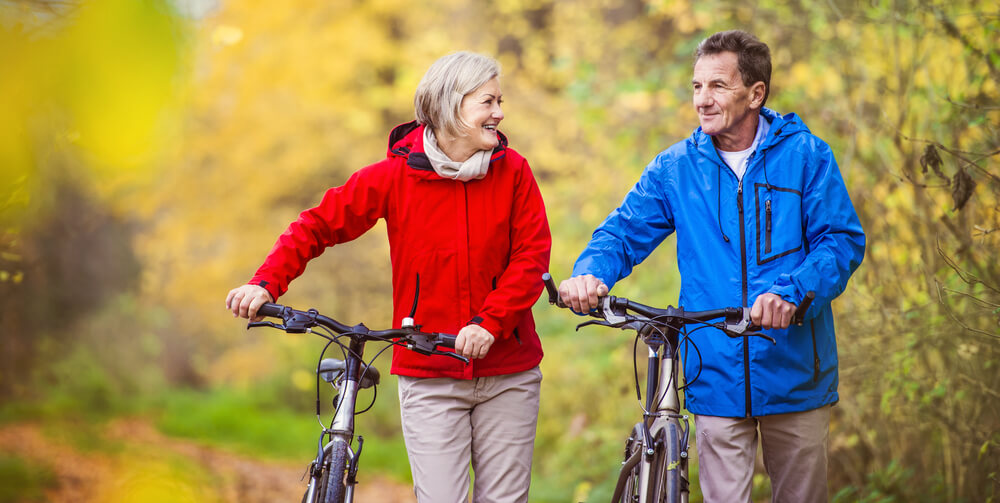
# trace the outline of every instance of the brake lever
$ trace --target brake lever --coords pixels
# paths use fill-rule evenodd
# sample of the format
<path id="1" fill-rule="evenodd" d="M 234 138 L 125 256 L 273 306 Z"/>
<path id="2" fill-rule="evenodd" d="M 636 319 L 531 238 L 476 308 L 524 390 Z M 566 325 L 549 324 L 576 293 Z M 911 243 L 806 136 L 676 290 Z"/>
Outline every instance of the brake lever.
<path id="1" fill-rule="evenodd" d="M 753 336 L 760 337 L 770 342 L 774 345 L 776 345 L 776 340 L 769 336 L 760 332 L 749 331 L 744 333 L 741 335 L 749 336 Z"/>
<path id="2" fill-rule="evenodd" d="M 437 350 L 437 344 L 433 342 L 431 337 L 423 334 L 411 334 L 405 337 L 406 345 L 407 349 L 425 355 L 435 354 Z"/>
<path id="3" fill-rule="evenodd" d="M 589 326 L 594 325 L 607 327 L 614 328 L 618 328 L 620 325 L 613 324 L 604 320 L 589 320 L 584 322 L 577 325 L 575 330 L 578 331 L 585 326 Z"/>
<path id="4" fill-rule="evenodd" d="M 752 330 L 751 326 L 751 321 L 750 308 L 748 307 L 741 308 L 742 314 L 738 323 L 732 323 L 727 316 L 727 318 L 724 322 L 724 331 L 742 335 L 749 330 Z"/>
<path id="5" fill-rule="evenodd" d="M 250 328 L 267 327 L 273 328 L 285 331 L 286 327 L 282 324 L 278 324 L 270 321 L 264 321 L 254 322 L 252 321 L 248 323 L 247 327 L 248 331 Z"/>
<path id="6" fill-rule="evenodd" d="M 754 325 L 750 325 L 747 323 L 742 323 L 737 325 L 746 325 L 735 330 L 730 328 L 732 325 L 720 322 L 713 324 L 714 327 L 720 329 L 730 338 L 735 338 L 743 336 L 754 337 L 760 337 L 767 340 L 776 345 L 776 339 L 755 330 L 760 330 L 761 327 Z"/>
<path id="7" fill-rule="evenodd" d="M 447 352 L 436 350 L 435 354 L 443 355 L 454 358 L 462 362 L 467 365 L 471 362 L 469 359 L 454 352 Z"/>
<path id="8" fill-rule="evenodd" d="M 407 349 L 427 356 L 434 355 L 441 355 L 457 359 L 467 365 L 470 363 L 469 359 L 454 352 L 438 350 L 437 343 L 433 342 L 433 337 L 420 334 L 411 334 L 406 339 L 406 345 Z"/>

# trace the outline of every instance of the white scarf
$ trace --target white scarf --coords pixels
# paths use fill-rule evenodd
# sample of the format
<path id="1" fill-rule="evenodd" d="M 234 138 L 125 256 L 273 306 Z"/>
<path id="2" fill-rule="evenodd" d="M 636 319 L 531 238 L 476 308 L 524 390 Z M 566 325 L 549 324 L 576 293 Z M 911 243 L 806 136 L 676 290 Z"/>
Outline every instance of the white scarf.
<path id="1" fill-rule="evenodd" d="M 481 179 L 485 177 L 489 168 L 492 151 L 480 150 L 463 162 L 456 162 L 449 158 L 439 147 L 435 136 L 430 127 L 425 127 L 423 138 L 424 150 L 434 170 L 439 176 L 464 182 L 475 179 Z"/>

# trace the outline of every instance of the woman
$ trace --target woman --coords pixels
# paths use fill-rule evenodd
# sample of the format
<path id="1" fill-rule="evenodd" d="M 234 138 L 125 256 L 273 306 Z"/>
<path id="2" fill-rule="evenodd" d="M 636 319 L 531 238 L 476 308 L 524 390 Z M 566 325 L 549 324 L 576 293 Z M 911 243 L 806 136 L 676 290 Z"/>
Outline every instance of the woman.
<path id="1" fill-rule="evenodd" d="M 507 146 L 507 138 L 496 129 L 503 118 L 498 62 L 490 58 L 462 51 L 439 59 L 429 69 L 415 91 L 416 121 L 398 126 L 390 133 L 387 159 L 356 172 L 343 186 L 329 189 L 318 206 L 302 213 L 285 231 L 249 284 L 231 290 L 225 302 L 234 315 L 255 319 L 258 307 L 281 296 L 310 260 L 330 246 L 353 240 L 382 218 L 386 219 L 393 276 L 394 327 L 408 314 L 419 279 L 420 301 L 416 316 L 425 331 L 457 333 L 456 352 L 473 360 L 469 365 L 441 356 L 425 356 L 394 346 L 392 372 L 398 375 L 403 431 L 418 499 L 421 503 L 466 502 L 469 489 L 468 465 L 475 471 L 474 501 L 527 501 L 538 407 L 542 350 L 530 310 L 541 291 L 540 275 L 548 268 L 551 239 L 540 192 L 526 160 Z"/>

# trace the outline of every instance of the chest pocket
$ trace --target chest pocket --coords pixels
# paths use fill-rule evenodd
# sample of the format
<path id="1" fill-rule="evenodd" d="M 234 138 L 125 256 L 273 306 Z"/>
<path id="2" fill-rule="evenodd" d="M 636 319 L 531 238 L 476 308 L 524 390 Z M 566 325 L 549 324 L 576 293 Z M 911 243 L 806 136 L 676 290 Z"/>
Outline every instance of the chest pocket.
<path id="1" fill-rule="evenodd" d="M 779 258 L 803 250 L 802 195 L 798 190 L 763 184 L 755 184 L 755 198 L 757 249 L 757 264 L 761 265 Z"/>

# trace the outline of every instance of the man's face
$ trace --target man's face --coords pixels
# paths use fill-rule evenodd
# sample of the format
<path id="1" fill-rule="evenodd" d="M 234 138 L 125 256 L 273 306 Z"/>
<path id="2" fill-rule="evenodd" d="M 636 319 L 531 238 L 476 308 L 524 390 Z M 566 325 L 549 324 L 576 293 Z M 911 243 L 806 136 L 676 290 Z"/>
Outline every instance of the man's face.
<path id="1" fill-rule="evenodd" d="M 702 56 L 695 62 L 693 80 L 693 103 L 696 109 L 703 132 L 716 138 L 721 147 L 736 145 L 752 141 L 755 133 L 754 118 L 758 113 L 763 96 L 764 83 L 759 82 L 750 87 L 744 86 L 738 67 L 738 55 L 732 51 Z"/>

